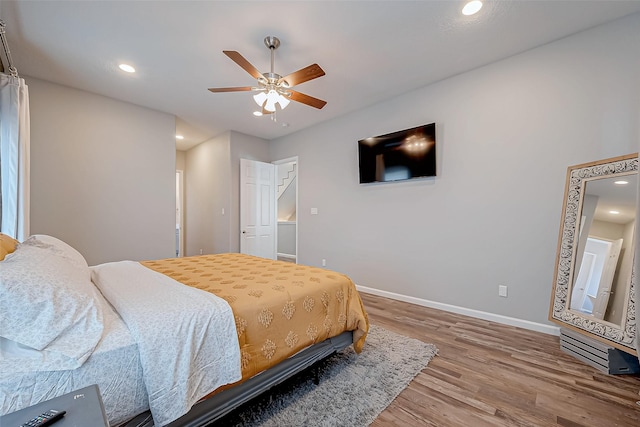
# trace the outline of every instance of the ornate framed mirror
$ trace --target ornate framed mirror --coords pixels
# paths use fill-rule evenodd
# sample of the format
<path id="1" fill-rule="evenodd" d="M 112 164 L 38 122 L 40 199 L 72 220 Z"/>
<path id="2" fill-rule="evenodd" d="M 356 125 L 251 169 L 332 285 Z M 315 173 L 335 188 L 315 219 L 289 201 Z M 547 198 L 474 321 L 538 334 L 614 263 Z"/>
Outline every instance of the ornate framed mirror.
<path id="1" fill-rule="evenodd" d="M 635 251 L 634 233 L 636 218 L 638 175 L 638 154 L 617 157 L 569 167 L 567 174 L 549 319 L 565 327 L 584 333 L 632 354 L 636 354 L 634 339 L 636 332 L 635 305 L 636 273 L 633 268 Z"/>

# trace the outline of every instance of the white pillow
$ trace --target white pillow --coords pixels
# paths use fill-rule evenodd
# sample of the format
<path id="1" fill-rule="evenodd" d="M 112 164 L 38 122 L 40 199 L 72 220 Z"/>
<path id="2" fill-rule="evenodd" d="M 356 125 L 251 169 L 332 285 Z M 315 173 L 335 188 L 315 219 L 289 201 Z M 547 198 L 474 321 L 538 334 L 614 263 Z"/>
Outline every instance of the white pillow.
<path id="1" fill-rule="evenodd" d="M 100 340 L 104 329 L 102 308 L 99 299 L 98 291 L 90 280 L 90 272 L 83 258 L 57 242 L 47 243 L 36 238 L 30 238 L 0 263 L 0 336 L 37 350 L 57 353 L 76 360 L 78 367 L 88 358 Z"/>
<path id="2" fill-rule="evenodd" d="M 20 244 L 22 245 L 35 246 L 45 248 L 50 248 L 55 253 L 67 259 L 78 268 L 82 269 L 86 269 L 90 279 L 90 270 L 88 270 L 88 264 L 82 254 L 74 248 L 60 239 L 47 235 L 40 234 L 38 235 L 33 235 Z"/>

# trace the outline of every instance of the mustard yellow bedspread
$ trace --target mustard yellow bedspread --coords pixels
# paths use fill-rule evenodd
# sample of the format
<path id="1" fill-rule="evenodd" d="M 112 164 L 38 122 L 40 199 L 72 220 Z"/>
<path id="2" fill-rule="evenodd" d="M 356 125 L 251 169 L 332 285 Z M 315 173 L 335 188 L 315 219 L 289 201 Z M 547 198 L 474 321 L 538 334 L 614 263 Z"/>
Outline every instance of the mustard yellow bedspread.
<path id="1" fill-rule="evenodd" d="M 361 352 L 369 327 L 368 318 L 359 295 L 352 281 L 345 275 L 328 270 L 233 253 L 168 259 L 142 262 L 146 267 L 166 275 L 184 284 L 213 293 L 229 302 L 234 314 L 241 351 L 243 380 L 263 371 L 305 348 L 346 331 L 354 331 L 354 348 L 356 352 Z"/>

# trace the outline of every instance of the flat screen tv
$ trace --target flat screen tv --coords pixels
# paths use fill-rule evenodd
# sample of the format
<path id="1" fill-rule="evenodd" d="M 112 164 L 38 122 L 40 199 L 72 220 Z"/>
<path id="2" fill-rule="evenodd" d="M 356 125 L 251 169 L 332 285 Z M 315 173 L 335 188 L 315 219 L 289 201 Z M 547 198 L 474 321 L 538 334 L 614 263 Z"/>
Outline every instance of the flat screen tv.
<path id="1" fill-rule="evenodd" d="M 360 184 L 369 183 L 395 181 L 436 176 L 436 140 L 435 123 L 433 123 L 392 133 L 368 138 L 358 141 L 359 165 Z"/>

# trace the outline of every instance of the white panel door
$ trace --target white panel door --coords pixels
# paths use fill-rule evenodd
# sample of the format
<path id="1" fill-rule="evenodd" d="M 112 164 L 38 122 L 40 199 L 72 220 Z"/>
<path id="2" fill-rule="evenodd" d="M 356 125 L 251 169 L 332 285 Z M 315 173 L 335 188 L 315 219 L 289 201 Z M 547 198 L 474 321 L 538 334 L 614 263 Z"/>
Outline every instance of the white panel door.
<path id="1" fill-rule="evenodd" d="M 275 175 L 275 165 L 246 159 L 241 159 L 240 199 L 241 203 L 240 212 L 241 217 L 240 222 L 241 241 L 240 246 L 241 253 L 272 259 L 276 259 L 276 198 Z"/>
<path id="2" fill-rule="evenodd" d="M 593 306 L 594 304 L 593 315 L 598 319 L 604 319 L 605 314 L 610 296 L 615 272 L 622 246 L 623 239 L 617 239 L 619 240 L 612 241 L 607 245 L 608 249 L 605 260 L 602 275 L 599 284 L 596 298 L 593 299 Z"/>

